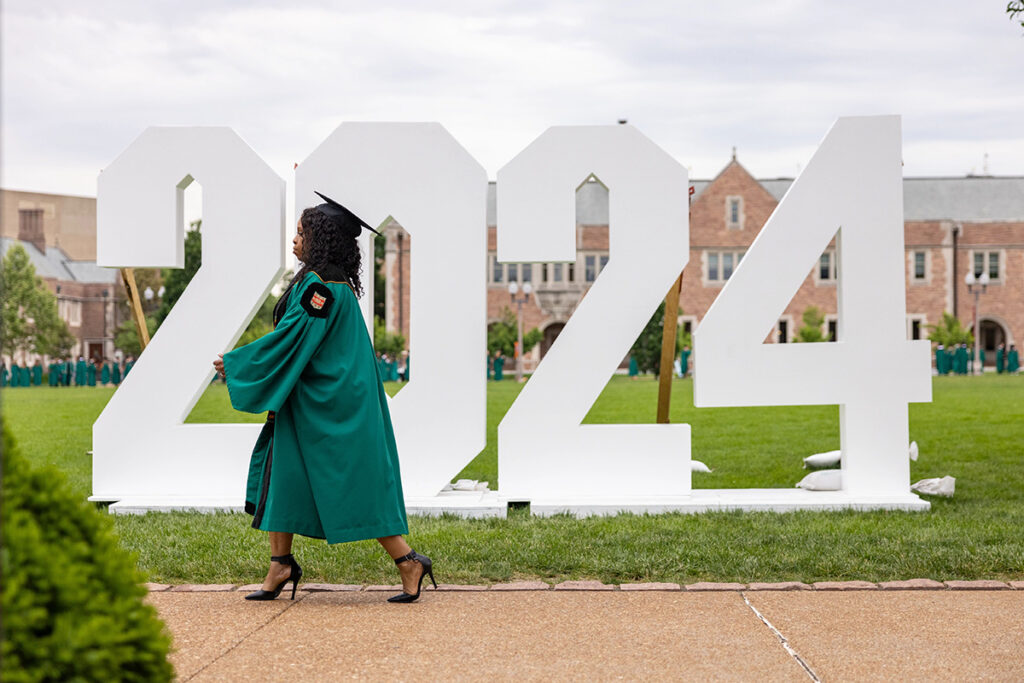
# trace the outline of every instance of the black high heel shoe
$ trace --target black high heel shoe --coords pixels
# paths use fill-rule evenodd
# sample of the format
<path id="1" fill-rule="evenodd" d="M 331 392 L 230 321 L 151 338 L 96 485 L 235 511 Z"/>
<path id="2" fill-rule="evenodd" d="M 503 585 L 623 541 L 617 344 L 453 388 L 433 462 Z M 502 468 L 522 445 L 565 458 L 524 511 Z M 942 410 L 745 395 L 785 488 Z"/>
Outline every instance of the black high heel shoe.
<path id="1" fill-rule="evenodd" d="M 290 575 L 285 579 L 272 591 L 268 591 L 260 589 L 245 596 L 245 600 L 274 600 L 279 596 L 283 588 L 289 581 L 293 581 L 293 586 L 291 599 L 294 600 L 298 582 L 302 576 L 302 569 L 295 560 L 292 554 L 282 556 L 272 556 L 270 560 L 290 565 Z"/>
<path id="2" fill-rule="evenodd" d="M 417 590 L 415 594 L 410 594 L 403 591 L 401 594 L 388 598 L 388 602 L 399 603 L 406 603 L 416 601 L 420 595 L 422 583 L 425 576 L 429 575 L 431 581 L 436 589 L 437 585 L 432 572 L 432 563 L 431 559 L 412 550 L 409 554 L 394 560 L 396 565 L 400 564 L 407 561 L 417 561 L 422 565 L 423 569 L 418 581 Z"/>

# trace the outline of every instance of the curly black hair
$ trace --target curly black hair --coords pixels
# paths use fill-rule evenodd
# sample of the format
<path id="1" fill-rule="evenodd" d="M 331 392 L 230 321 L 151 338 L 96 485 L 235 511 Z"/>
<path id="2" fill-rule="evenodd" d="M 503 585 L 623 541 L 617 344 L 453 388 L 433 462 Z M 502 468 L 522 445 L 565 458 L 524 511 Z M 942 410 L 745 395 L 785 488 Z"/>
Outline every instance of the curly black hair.
<path id="1" fill-rule="evenodd" d="M 307 208 L 302 212 L 301 219 L 303 238 L 304 266 L 297 275 L 296 281 L 310 271 L 314 271 L 323 278 L 348 281 L 357 297 L 361 297 L 363 293 L 360 276 L 361 272 L 361 255 L 357 242 L 359 231 L 346 230 L 332 219 L 315 208 Z"/>

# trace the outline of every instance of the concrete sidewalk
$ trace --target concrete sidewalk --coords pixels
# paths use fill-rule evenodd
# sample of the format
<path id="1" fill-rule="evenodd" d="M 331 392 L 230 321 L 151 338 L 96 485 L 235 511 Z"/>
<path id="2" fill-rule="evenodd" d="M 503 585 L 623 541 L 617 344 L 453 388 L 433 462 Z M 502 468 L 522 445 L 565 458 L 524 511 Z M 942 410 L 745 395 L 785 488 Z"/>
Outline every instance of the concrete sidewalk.
<path id="1" fill-rule="evenodd" d="M 415 605 L 387 604 L 388 591 L 353 586 L 348 590 L 300 591 L 295 601 L 247 602 L 240 591 L 171 590 L 148 595 L 174 636 L 172 660 L 180 680 L 227 681 L 375 679 L 379 680 L 582 679 L 727 679 L 760 680 L 1024 679 L 1024 590 L 730 590 L 701 591 L 617 590 L 427 590 Z"/>

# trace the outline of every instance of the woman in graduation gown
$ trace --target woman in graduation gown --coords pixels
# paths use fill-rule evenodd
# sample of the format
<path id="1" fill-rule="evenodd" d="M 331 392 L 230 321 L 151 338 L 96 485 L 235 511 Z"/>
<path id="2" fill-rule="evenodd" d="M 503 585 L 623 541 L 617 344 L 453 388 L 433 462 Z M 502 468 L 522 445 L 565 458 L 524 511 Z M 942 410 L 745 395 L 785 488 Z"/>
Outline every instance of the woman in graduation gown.
<path id="1" fill-rule="evenodd" d="M 402 536 L 408 533 L 397 450 L 381 376 L 357 297 L 363 292 L 359 276 L 361 259 L 356 240 L 362 227 L 370 227 L 345 208 L 321 195 L 328 202 L 302 212 L 292 250 L 304 265 L 274 308 L 275 329 L 256 341 L 227 353 L 213 365 L 224 375 L 232 404 L 236 410 L 255 413 L 269 411 L 268 419 L 256 443 L 250 462 L 245 508 L 253 517 L 252 527 L 269 532 L 272 562 L 261 589 L 245 597 L 254 600 L 275 599 L 288 582 L 292 582 L 292 599 L 302 572 L 291 551 L 293 533 L 336 543 L 376 538 L 398 565 L 404 592 L 389 599 L 392 603 L 417 600 L 425 574 L 433 580 L 431 559 L 412 550 Z"/>

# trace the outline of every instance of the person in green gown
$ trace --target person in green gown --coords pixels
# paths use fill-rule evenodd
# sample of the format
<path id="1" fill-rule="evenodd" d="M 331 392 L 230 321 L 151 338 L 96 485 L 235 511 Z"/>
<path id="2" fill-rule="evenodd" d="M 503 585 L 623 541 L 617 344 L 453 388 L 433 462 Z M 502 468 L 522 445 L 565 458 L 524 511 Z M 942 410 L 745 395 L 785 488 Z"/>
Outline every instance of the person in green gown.
<path id="1" fill-rule="evenodd" d="M 962 343 L 957 345 L 954 360 L 955 374 L 964 375 L 967 373 L 967 355 L 966 344 Z"/>
<path id="2" fill-rule="evenodd" d="M 688 369 L 689 359 L 692 352 L 689 346 L 684 346 L 680 354 L 680 366 L 681 376 L 684 378 L 688 376 Z"/>
<path id="3" fill-rule="evenodd" d="M 978 369 L 979 373 L 984 373 L 985 358 L 985 352 L 984 348 L 979 346 L 978 351 Z"/>
<path id="4" fill-rule="evenodd" d="M 291 551 L 294 533 L 335 543 L 376 538 L 398 565 L 404 592 L 389 599 L 392 603 L 417 600 L 424 575 L 433 576 L 431 559 L 412 550 L 403 538 L 408 531 L 396 443 L 380 371 L 358 301 L 363 292 L 359 275 L 361 258 L 356 239 L 366 224 L 340 205 L 324 198 L 328 202 L 302 212 L 292 250 L 304 264 L 274 308 L 274 330 L 249 344 L 225 354 L 213 364 L 224 377 L 234 409 L 253 413 L 270 412 L 251 455 L 244 509 L 253 516 L 252 527 L 269 532 L 271 564 L 261 589 L 246 596 L 249 600 L 275 599 L 285 584 L 292 581 L 292 598 L 302 572 Z"/>
<path id="5" fill-rule="evenodd" d="M 92 361 L 88 363 L 86 373 L 86 382 L 88 386 L 92 387 L 96 387 L 97 374 L 96 361 Z"/>
<path id="6" fill-rule="evenodd" d="M 56 362 L 50 362 L 48 365 L 48 385 L 51 387 L 56 387 L 58 384 L 58 373 L 57 369 L 58 365 Z"/>
<path id="7" fill-rule="evenodd" d="M 111 377 L 110 364 L 107 359 L 103 359 L 101 370 L 100 380 L 101 384 L 105 386 L 110 383 Z"/>
<path id="8" fill-rule="evenodd" d="M 1019 358 L 1019 354 L 1014 344 L 1011 344 L 1007 356 L 1007 372 L 1013 374 L 1018 372 L 1020 367 Z"/>
<path id="9" fill-rule="evenodd" d="M 33 386 L 41 386 L 42 382 L 42 367 L 38 360 L 34 364 L 31 369 L 31 382 Z"/>
<path id="10" fill-rule="evenodd" d="M 21 375 L 20 373 L 20 369 L 17 363 L 12 360 L 12 365 L 10 371 L 10 387 L 18 387 L 20 384 Z"/>
<path id="11" fill-rule="evenodd" d="M 126 358 L 124 370 L 123 378 L 127 378 L 127 377 L 133 366 L 135 362 L 134 356 L 130 355 Z"/>
<path id="12" fill-rule="evenodd" d="M 945 353 L 943 344 L 938 344 L 935 351 L 935 359 L 936 373 L 940 376 L 944 374 L 944 369 Z"/>
<path id="13" fill-rule="evenodd" d="M 629 358 L 628 373 L 629 378 L 637 379 L 639 373 L 638 366 L 636 359 L 632 354 Z"/>
<path id="14" fill-rule="evenodd" d="M 75 382 L 76 386 L 83 386 L 87 383 L 88 365 L 85 360 L 84 357 L 80 356 L 76 364 L 75 375 Z"/>
<path id="15" fill-rule="evenodd" d="M 1000 344 L 997 348 L 996 355 L 996 370 L 998 374 L 1004 373 L 1006 368 L 1006 356 L 1004 344 Z"/>
<path id="16" fill-rule="evenodd" d="M 114 385 L 117 386 L 120 384 L 122 378 L 121 363 L 116 358 L 112 365 L 111 376 L 111 380 Z"/>
<path id="17" fill-rule="evenodd" d="M 493 363 L 494 373 L 494 381 L 503 381 L 503 372 L 505 361 L 502 351 L 499 349 L 495 351 Z"/>

